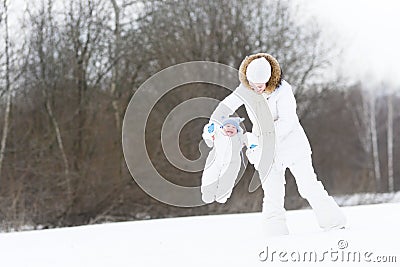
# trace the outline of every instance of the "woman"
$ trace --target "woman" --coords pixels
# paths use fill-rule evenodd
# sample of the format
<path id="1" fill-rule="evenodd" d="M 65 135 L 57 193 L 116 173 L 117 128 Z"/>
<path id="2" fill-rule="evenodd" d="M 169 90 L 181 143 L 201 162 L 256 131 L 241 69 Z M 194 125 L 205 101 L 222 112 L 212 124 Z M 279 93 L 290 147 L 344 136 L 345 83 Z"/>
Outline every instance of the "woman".
<path id="1" fill-rule="evenodd" d="M 270 55 L 265 53 L 258 53 L 245 58 L 239 67 L 239 77 L 241 84 L 231 94 L 221 101 L 211 116 L 210 121 L 218 123 L 220 117 L 232 115 L 243 103 L 253 125 L 252 131 L 259 139 L 259 149 L 267 149 L 263 140 L 272 136 L 266 131 L 265 122 L 267 117 L 272 115 L 275 131 L 275 154 L 271 168 L 264 163 L 263 158 L 258 158 L 254 163 L 255 168 L 259 173 L 264 194 L 262 212 L 265 223 L 264 231 L 269 236 L 289 234 L 286 222 L 284 205 L 285 187 L 285 171 L 288 167 L 295 178 L 300 195 L 308 201 L 315 213 L 320 227 L 326 230 L 344 228 L 346 220 L 344 215 L 332 197 L 328 195 L 322 184 L 318 181 L 312 165 L 311 150 L 309 142 L 296 114 L 296 101 L 290 85 L 282 79 L 282 73 L 278 61 Z M 266 105 L 271 113 L 265 112 Z"/>

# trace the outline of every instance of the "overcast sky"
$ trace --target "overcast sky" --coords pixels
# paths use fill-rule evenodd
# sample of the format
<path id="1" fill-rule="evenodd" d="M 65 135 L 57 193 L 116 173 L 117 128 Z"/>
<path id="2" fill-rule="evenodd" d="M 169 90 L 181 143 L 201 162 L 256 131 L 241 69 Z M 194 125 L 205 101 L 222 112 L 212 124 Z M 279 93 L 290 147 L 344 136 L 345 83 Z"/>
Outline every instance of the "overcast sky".
<path id="1" fill-rule="evenodd" d="M 305 14 L 314 15 L 321 24 L 327 37 L 327 40 L 337 40 L 339 45 L 345 48 L 344 52 L 345 60 L 340 67 L 343 72 L 350 74 L 353 79 L 359 78 L 372 83 L 381 83 L 382 81 L 400 90 L 400 0 L 298 0 L 302 5 L 303 10 Z"/>

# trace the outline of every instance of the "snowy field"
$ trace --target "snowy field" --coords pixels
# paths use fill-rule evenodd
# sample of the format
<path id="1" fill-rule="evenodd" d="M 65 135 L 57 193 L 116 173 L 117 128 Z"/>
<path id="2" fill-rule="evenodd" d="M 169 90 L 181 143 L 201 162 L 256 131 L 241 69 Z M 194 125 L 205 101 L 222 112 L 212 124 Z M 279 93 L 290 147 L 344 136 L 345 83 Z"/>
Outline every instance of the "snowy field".
<path id="1" fill-rule="evenodd" d="M 260 232 L 260 213 L 188 217 L 117 223 L 76 227 L 0 234 L 0 266 L 9 267 L 19 266 L 23 267 L 100 266 L 128 266 L 132 267 L 155 266 L 276 266 L 400 266 L 400 203 L 370 205 L 347 207 L 342 208 L 348 217 L 348 229 L 324 232 L 318 228 L 313 212 L 308 210 L 287 211 L 287 218 L 290 232 L 288 236 L 266 240 Z"/>

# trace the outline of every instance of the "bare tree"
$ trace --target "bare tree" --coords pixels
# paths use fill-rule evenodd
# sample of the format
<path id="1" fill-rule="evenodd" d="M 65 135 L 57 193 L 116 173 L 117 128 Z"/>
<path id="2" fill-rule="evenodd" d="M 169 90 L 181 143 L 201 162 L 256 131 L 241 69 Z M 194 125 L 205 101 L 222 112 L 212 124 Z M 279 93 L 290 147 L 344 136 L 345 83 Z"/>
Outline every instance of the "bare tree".
<path id="1" fill-rule="evenodd" d="M 114 109 L 115 119 L 116 125 L 116 129 L 121 129 L 120 114 L 120 110 L 116 95 L 118 85 L 117 85 L 119 77 L 119 60 L 121 51 L 121 37 L 120 12 L 120 8 L 116 0 L 111 0 L 112 5 L 114 10 L 114 21 L 115 19 L 114 28 L 114 39 L 112 40 L 114 45 L 113 53 L 113 57 L 115 62 L 112 67 L 111 82 L 111 95 L 113 99 L 112 101 L 112 105 Z"/>
<path id="2" fill-rule="evenodd" d="M 368 181 L 363 190 L 377 190 L 376 174 L 380 168 L 377 168 L 376 164 L 380 164 L 375 159 L 378 153 L 377 150 L 377 139 L 374 147 L 373 137 L 378 137 L 377 134 L 376 125 L 374 128 L 374 123 L 376 124 L 376 119 L 373 119 L 373 114 L 375 114 L 375 97 L 372 92 L 366 90 L 361 83 L 360 83 L 348 88 L 346 92 L 346 97 L 345 102 L 349 111 L 353 123 L 353 127 L 356 129 L 356 133 L 362 150 L 358 152 L 362 161 L 361 163 L 367 171 Z M 376 188 L 372 188 L 374 184 Z M 375 135 L 372 133 L 375 132 Z"/>
<path id="3" fill-rule="evenodd" d="M 64 142 L 58 120 L 54 111 L 52 101 L 56 89 L 57 83 L 54 71 L 50 68 L 54 68 L 55 59 L 53 58 L 56 51 L 56 47 L 55 36 L 56 34 L 53 15 L 53 0 L 48 0 L 46 4 L 42 1 L 40 8 L 40 14 L 36 17 L 31 16 L 31 21 L 35 28 L 34 31 L 37 35 L 36 47 L 32 48 L 39 61 L 39 66 L 38 71 L 35 75 L 38 79 L 39 84 L 45 101 L 45 107 L 53 129 L 64 166 L 64 172 L 67 194 L 67 198 L 70 198 L 72 193 L 69 166 L 69 161 L 65 149 Z"/>
<path id="4" fill-rule="evenodd" d="M 13 113 L 14 109 L 14 103 L 18 88 L 21 76 L 24 74 L 25 66 L 22 62 L 20 55 L 25 47 L 25 42 L 16 43 L 13 35 L 11 34 L 12 30 L 9 23 L 10 13 L 8 1 L 4 0 L 1 5 L 0 16 L 2 17 L 0 22 L 1 30 L 5 34 L 0 36 L 4 42 L 0 47 L 5 49 L 0 54 L 0 72 L 1 78 L 0 86 L 3 87 L 0 96 L 2 99 L 1 104 L 5 106 L 4 111 L 1 112 L 3 116 L 3 126 L 0 147 L 0 176 L 1 184 L 0 188 L 4 197 L 1 201 L 5 203 L 0 208 L 0 213 L 4 212 L 5 216 L 2 221 L 5 219 L 16 225 L 20 225 L 24 223 L 25 219 L 24 195 L 25 189 L 25 184 L 22 176 L 16 174 L 10 181 L 10 170 L 13 171 L 13 166 L 17 165 L 18 160 L 15 156 L 15 132 L 16 132 Z M 9 225 L 6 221 L 5 226 Z"/>
<path id="5" fill-rule="evenodd" d="M 5 88 L 6 102 L 6 106 L 4 114 L 4 122 L 1 141 L 0 154 L 0 179 L 2 175 L 2 167 L 5 154 L 6 147 L 9 128 L 10 113 L 12 92 L 11 91 L 11 80 L 10 75 L 11 77 L 10 62 L 10 42 L 9 37 L 8 14 L 8 7 L 7 0 L 3 0 L 4 16 L 4 28 L 5 34 L 4 38 L 5 56 Z"/>
<path id="6" fill-rule="evenodd" d="M 370 90 L 368 95 L 369 99 L 370 111 L 370 119 L 369 126 L 371 130 L 372 151 L 374 171 L 375 177 L 375 186 L 376 192 L 380 192 L 381 190 L 381 174 L 380 163 L 378 145 L 378 136 L 377 132 L 376 115 L 376 98 L 373 90 Z"/>
<path id="7" fill-rule="evenodd" d="M 394 148 L 393 143 L 394 139 L 393 134 L 393 120 L 394 122 L 393 113 L 393 96 L 391 92 L 389 92 L 387 96 L 387 150 L 388 156 L 387 154 L 388 162 L 387 166 L 388 168 L 388 188 L 389 192 L 393 192 L 394 190 L 394 178 L 393 159 L 393 152 Z"/>
<path id="8" fill-rule="evenodd" d="M 252 1 L 253 8 L 246 8 L 255 12 L 248 12 L 252 15 L 248 27 L 253 33 L 249 42 L 257 45 L 253 48 L 257 51 L 266 51 L 275 56 L 281 64 L 284 77 L 288 82 L 292 84 L 298 105 L 298 113 L 301 118 L 305 117 L 311 111 L 317 99 L 321 97 L 324 92 L 329 89 L 339 88 L 345 83 L 338 78 L 327 77 L 322 74 L 331 67 L 331 62 L 339 53 L 338 48 L 332 43 L 328 44 L 321 36 L 322 30 L 316 21 L 312 19 L 301 20 L 295 18 L 299 16 L 298 11 L 298 6 L 291 1 L 283 0 L 285 1 Z"/>

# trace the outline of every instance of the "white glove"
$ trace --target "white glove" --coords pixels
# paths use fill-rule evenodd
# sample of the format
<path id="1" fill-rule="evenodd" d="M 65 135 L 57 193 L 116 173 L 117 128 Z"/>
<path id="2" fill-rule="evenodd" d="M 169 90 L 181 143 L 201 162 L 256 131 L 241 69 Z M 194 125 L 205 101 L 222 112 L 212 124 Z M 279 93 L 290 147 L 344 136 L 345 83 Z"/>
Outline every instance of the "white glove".
<path id="1" fill-rule="evenodd" d="M 251 146 L 247 148 L 246 153 L 246 155 L 248 159 L 253 165 L 257 163 L 259 162 L 256 162 L 260 159 L 261 151 L 261 150 L 258 145 L 256 145 L 252 144 Z"/>
<path id="2" fill-rule="evenodd" d="M 246 155 L 250 163 L 254 165 L 257 170 L 260 159 L 261 155 L 261 149 L 259 145 L 257 136 L 251 133 L 252 132 L 247 132 L 245 135 L 247 139 L 246 146 L 247 146 Z"/>

